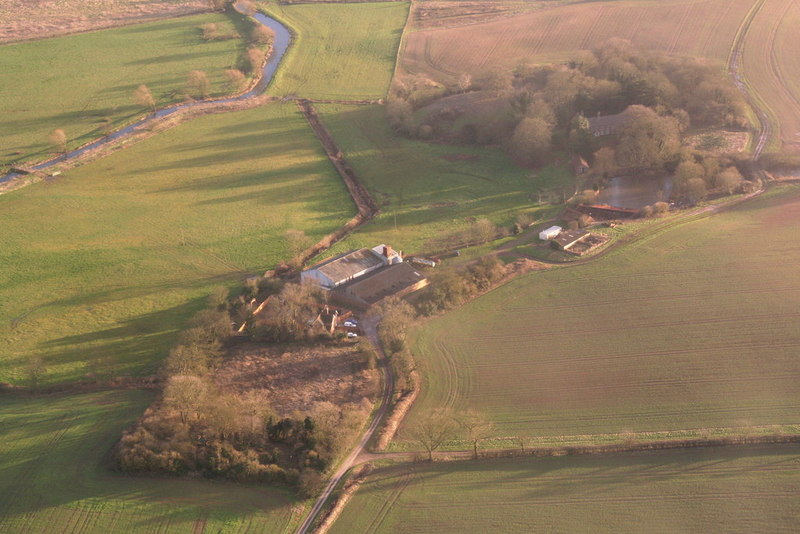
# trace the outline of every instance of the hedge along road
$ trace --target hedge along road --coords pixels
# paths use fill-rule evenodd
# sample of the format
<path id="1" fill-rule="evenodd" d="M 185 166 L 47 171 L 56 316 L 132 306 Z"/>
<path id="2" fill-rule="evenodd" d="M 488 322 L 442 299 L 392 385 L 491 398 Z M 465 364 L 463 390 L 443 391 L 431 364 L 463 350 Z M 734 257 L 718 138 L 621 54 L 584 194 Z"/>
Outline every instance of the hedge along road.
<path id="1" fill-rule="evenodd" d="M 156 121 L 173 115 L 181 111 L 202 106 L 206 109 L 217 107 L 222 108 L 227 105 L 252 99 L 262 94 L 271 82 L 283 57 L 288 49 L 291 41 L 291 34 L 288 29 L 276 20 L 258 12 L 251 15 L 256 21 L 274 31 L 275 36 L 270 54 L 264 64 L 260 78 L 250 90 L 237 96 L 213 100 L 201 100 L 177 105 L 161 109 L 144 117 L 138 121 L 112 133 L 100 139 L 87 144 L 79 148 L 43 162 L 30 166 L 32 171 L 41 171 L 59 164 L 75 160 L 88 153 L 110 145 L 131 136 L 144 127 L 152 126 Z M 12 172 L 0 177 L 0 184 L 10 182 L 24 175 L 20 173 Z M 246 14 L 239 5 L 234 5 L 235 9 L 241 13 Z"/>

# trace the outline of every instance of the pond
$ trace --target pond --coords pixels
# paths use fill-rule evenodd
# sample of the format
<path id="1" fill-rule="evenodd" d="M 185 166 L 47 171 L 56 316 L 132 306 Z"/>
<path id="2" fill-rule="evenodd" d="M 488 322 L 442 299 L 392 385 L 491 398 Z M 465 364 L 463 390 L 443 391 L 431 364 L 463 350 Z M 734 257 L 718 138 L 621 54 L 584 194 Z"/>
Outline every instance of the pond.
<path id="1" fill-rule="evenodd" d="M 668 201 L 672 191 L 672 177 L 668 175 L 662 176 L 620 176 L 612 178 L 607 187 L 601 190 L 597 198 L 597 204 L 605 204 L 621 208 L 638 209 L 659 201 Z"/>

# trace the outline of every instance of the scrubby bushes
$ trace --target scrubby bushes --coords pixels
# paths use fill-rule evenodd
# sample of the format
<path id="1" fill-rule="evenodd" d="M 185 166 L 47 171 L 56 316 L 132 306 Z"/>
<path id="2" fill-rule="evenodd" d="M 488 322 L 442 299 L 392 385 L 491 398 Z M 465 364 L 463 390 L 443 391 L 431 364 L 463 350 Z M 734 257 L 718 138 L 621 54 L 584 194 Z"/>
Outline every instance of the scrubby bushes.
<path id="1" fill-rule="evenodd" d="M 238 309 L 245 299 L 230 299 L 225 289 L 217 289 L 209 297 L 209 308 L 199 311 L 189 322 L 189 328 L 181 334 L 179 343 L 170 353 L 163 365 L 164 390 L 161 398 L 145 412 L 133 428 L 125 432 L 117 447 L 117 467 L 123 471 L 181 475 L 191 473 L 240 481 L 276 482 L 297 485 L 304 495 L 309 495 L 318 489 L 322 473 L 345 445 L 349 436 L 358 429 L 371 409 L 369 402 L 356 409 L 344 410 L 328 402 L 318 402 L 308 407 L 305 412 L 286 417 L 277 416 L 260 390 L 222 391 L 214 384 L 213 375 L 222 362 L 222 348 L 232 333 L 230 311 Z M 273 320 L 267 327 L 267 333 L 282 340 L 304 338 L 309 312 L 316 311 L 319 295 L 308 288 L 288 283 L 274 298 L 275 306 L 267 312 Z M 375 367 L 377 356 L 368 346 L 361 346 L 365 367 Z M 255 283 L 257 288 L 269 284 Z"/>
<path id="2" fill-rule="evenodd" d="M 462 272 L 451 270 L 442 270 L 432 276 L 430 286 L 426 293 L 420 297 L 417 303 L 417 310 L 424 315 L 429 315 L 455 307 L 462 304 L 475 295 L 490 288 L 494 284 L 503 277 L 505 271 L 501 262 L 493 254 L 482 258 Z"/>
<path id="3" fill-rule="evenodd" d="M 276 417 L 262 399 L 219 393 L 209 382 L 199 387 L 198 378 L 177 376 L 171 379 L 174 386 L 195 385 L 192 394 L 187 390 L 177 393 L 168 386 L 163 401 L 149 408 L 133 428 L 124 434 L 117 448 L 117 465 L 123 471 L 181 475 L 194 472 L 210 478 L 219 477 L 239 481 L 275 482 L 301 485 L 301 490 L 310 491 L 313 480 L 321 480 L 319 473 L 325 470 L 346 444 L 348 436 L 357 429 L 368 414 L 368 408 L 344 412 L 330 403 L 318 403 L 309 410 L 309 415 L 281 418 Z"/>

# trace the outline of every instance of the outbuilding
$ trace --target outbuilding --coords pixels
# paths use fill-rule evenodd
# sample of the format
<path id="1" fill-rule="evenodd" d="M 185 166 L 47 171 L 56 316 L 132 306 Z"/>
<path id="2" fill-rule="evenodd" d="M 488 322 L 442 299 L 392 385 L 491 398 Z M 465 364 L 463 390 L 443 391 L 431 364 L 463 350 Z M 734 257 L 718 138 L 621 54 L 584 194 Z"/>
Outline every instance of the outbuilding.
<path id="1" fill-rule="evenodd" d="M 544 230 L 539 233 L 539 239 L 545 241 L 551 240 L 559 235 L 562 231 L 562 227 L 558 226 L 552 226 Z"/>
<path id="2" fill-rule="evenodd" d="M 554 246 L 562 250 L 567 251 L 577 243 L 589 237 L 590 233 L 585 230 L 570 230 L 568 231 L 562 232 L 557 236 L 551 240 Z"/>
<path id="3" fill-rule="evenodd" d="M 387 245 L 382 244 L 370 249 L 364 248 L 350 251 L 315 265 L 301 272 L 301 283 L 317 285 L 324 289 L 331 290 L 345 283 L 363 276 L 384 266 L 402 263 L 402 255 Z"/>

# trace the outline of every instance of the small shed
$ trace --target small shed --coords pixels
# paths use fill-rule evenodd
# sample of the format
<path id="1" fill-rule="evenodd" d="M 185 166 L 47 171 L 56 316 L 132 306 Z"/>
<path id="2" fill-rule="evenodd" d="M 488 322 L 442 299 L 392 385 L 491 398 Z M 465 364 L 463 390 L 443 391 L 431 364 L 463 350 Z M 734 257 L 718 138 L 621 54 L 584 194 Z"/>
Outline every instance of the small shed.
<path id="1" fill-rule="evenodd" d="M 562 231 L 562 228 L 559 226 L 552 226 L 544 230 L 539 233 L 539 239 L 545 241 L 553 239 L 559 235 Z"/>

